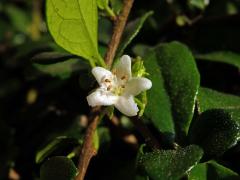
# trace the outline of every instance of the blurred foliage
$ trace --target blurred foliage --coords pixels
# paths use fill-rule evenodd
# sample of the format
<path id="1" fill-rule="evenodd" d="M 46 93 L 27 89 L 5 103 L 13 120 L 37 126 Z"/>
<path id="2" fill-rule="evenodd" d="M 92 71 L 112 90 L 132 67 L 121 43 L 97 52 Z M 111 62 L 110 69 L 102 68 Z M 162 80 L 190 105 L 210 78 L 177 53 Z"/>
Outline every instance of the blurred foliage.
<path id="1" fill-rule="evenodd" d="M 239 146 L 240 124 L 240 65 L 240 34 L 240 0 L 153 0 L 149 2 L 139 0 L 134 3 L 121 45 L 118 50 L 118 56 L 124 53 L 134 57 L 141 56 L 149 76 L 153 83 L 153 88 L 147 93 L 148 101 L 143 117 L 144 122 L 161 144 L 161 150 L 153 151 L 141 144 L 145 143 L 140 133 L 136 131 L 129 119 L 116 112 L 116 116 L 119 121 L 110 121 L 105 117 L 101 122 L 97 131 L 99 150 L 97 155 L 90 164 L 86 179 L 127 179 L 197 179 L 201 180 L 224 179 L 239 179 L 240 167 L 240 150 Z M 81 23 L 66 24 L 63 29 L 65 35 L 71 39 L 80 42 L 80 46 L 65 44 L 64 39 L 57 39 L 53 32 L 58 30 L 54 24 L 47 22 L 45 4 L 46 0 L 0 0 L 0 151 L 0 179 L 40 179 L 44 179 L 59 176 L 71 179 L 76 175 L 76 166 L 88 120 L 89 108 L 85 98 L 95 85 L 88 62 L 82 60 L 89 60 L 100 65 L 113 31 L 112 15 L 118 15 L 122 7 L 122 0 L 98 1 L 99 10 L 97 15 L 95 9 L 84 14 L 87 26 L 83 27 Z M 67 9 L 62 4 L 58 9 L 67 16 L 71 9 Z M 86 11 L 84 2 L 81 11 Z M 48 13 L 53 11 L 49 5 Z M 55 44 L 54 39 L 60 44 Z M 58 19 L 54 19 L 56 24 Z"/>

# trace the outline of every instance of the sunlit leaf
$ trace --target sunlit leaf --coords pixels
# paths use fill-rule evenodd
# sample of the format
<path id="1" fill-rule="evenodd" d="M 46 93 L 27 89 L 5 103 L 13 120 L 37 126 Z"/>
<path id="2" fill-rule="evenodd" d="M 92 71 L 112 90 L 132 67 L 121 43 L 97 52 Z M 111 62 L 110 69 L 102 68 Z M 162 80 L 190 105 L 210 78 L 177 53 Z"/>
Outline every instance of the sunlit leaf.
<path id="1" fill-rule="evenodd" d="M 98 27 L 97 22 L 98 22 L 97 17 L 97 4 L 95 0 L 47 0 L 47 21 L 50 32 L 57 43 L 62 47 L 73 54 L 78 55 L 94 62 L 100 61 L 101 58 L 98 52 L 97 37 L 97 31 Z"/>

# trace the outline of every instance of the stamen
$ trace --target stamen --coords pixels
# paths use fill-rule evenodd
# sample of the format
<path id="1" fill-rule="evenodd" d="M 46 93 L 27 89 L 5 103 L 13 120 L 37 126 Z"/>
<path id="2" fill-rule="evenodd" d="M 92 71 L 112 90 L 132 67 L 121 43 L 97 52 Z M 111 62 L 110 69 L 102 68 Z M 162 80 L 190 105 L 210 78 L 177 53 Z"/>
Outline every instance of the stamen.
<path id="1" fill-rule="evenodd" d="M 109 79 L 105 79 L 104 81 L 110 83 L 111 81 Z"/>
<path id="2" fill-rule="evenodd" d="M 125 74 L 124 76 L 121 77 L 121 80 L 127 79 L 126 78 Z"/>

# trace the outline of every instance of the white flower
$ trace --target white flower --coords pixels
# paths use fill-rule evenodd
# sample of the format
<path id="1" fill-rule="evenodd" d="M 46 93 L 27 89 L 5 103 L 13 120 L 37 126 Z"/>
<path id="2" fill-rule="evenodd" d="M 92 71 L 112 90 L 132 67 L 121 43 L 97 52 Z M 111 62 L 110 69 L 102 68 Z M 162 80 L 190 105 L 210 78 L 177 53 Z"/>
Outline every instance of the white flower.
<path id="1" fill-rule="evenodd" d="M 139 110 L 136 103 L 134 101 L 134 97 L 140 93 L 152 87 L 152 83 L 149 79 L 141 77 L 132 77 L 131 68 L 131 58 L 127 55 L 123 55 L 120 60 L 120 61 L 116 66 L 112 72 L 108 70 L 101 67 L 96 67 L 92 69 L 92 73 L 96 79 L 100 87 L 98 88 L 92 93 L 87 97 L 88 104 L 93 107 L 101 105 L 105 106 L 114 105 L 119 111 L 128 116 L 135 116 Z"/>

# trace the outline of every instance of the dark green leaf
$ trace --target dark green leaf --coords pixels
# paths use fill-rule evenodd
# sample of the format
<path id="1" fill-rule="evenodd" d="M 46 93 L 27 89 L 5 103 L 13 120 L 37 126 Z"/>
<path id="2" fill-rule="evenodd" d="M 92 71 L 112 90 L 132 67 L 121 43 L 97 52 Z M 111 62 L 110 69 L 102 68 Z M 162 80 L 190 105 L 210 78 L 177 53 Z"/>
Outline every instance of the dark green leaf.
<path id="1" fill-rule="evenodd" d="M 147 118 L 150 118 L 156 128 L 165 133 L 171 133 L 175 134 L 174 128 L 174 124 L 171 111 L 171 102 L 164 85 L 164 80 L 162 76 L 162 74 L 158 65 L 157 58 L 155 51 L 151 51 L 145 56 L 144 60 L 144 64 L 146 69 L 146 71 L 151 75 L 147 77 L 152 81 L 153 85 L 151 89 L 147 92 L 148 98 L 148 103 L 147 105 L 144 113 Z"/>
<path id="2" fill-rule="evenodd" d="M 203 153 L 201 149 L 197 146 L 193 145 L 191 145 L 184 148 L 180 148 L 176 150 L 162 150 L 149 153 L 147 153 L 139 157 L 139 164 L 145 171 L 150 178 L 154 180 L 166 179 L 169 180 L 177 180 L 182 177 L 185 173 L 197 164 L 197 163 L 201 158 Z"/>
<path id="3" fill-rule="evenodd" d="M 111 38 L 112 30 L 113 29 L 112 22 L 108 19 L 103 17 L 99 17 L 99 22 L 98 20 L 99 25 L 98 32 L 98 38 L 99 42 L 101 42 L 103 44 L 107 45 L 109 42 Z M 106 46 L 101 46 L 100 44 L 99 49 L 100 53 L 101 52 L 101 48 Z"/>
<path id="4" fill-rule="evenodd" d="M 144 57 L 147 53 L 150 48 L 151 50 L 151 47 L 145 44 L 138 44 L 134 46 L 132 50 L 135 55 L 138 56 Z"/>
<path id="5" fill-rule="evenodd" d="M 101 60 L 101 58 L 98 52 L 97 37 L 97 2 L 94 0 L 69 0 L 61 1 L 51 0 L 47 0 L 47 21 L 49 29 L 53 37 L 58 44 L 65 49 L 73 54 L 78 55 L 94 62 Z"/>
<path id="6" fill-rule="evenodd" d="M 32 57 L 31 59 L 34 63 L 43 64 L 43 65 L 55 63 L 67 60 L 71 58 L 74 58 L 74 56 L 70 54 L 63 53 L 57 52 L 43 52 L 41 53 L 40 53 Z"/>
<path id="7" fill-rule="evenodd" d="M 231 170 L 221 165 L 214 161 L 210 161 L 208 162 L 199 164 L 192 169 L 189 174 L 189 180 L 239 180 L 240 178 L 238 174 Z"/>
<path id="8" fill-rule="evenodd" d="M 182 133 L 186 134 L 193 115 L 194 108 L 196 96 L 198 90 L 200 78 L 193 58 L 189 50 L 183 45 L 177 42 L 173 42 L 158 46 L 153 50 L 147 49 L 144 59 L 146 70 L 150 74 L 149 78 L 153 81 L 153 87 L 149 90 L 148 95 L 148 104 L 145 113 L 146 117 L 150 118 L 156 127 L 165 133 L 168 132 L 174 133 L 174 124 L 177 129 Z"/>
<path id="9" fill-rule="evenodd" d="M 123 53 L 125 49 L 137 35 L 142 27 L 147 18 L 153 14 L 153 11 L 150 11 L 146 13 L 141 17 L 131 22 L 127 25 L 123 34 L 123 36 L 117 52 L 117 57 L 120 57 Z"/>
<path id="10" fill-rule="evenodd" d="M 193 124 L 189 132 L 189 134 L 190 142 L 196 144 L 200 145 L 204 150 L 205 154 L 208 156 L 219 156 L 223 154 L 224 152 L 230 148 L 235 145 L 240 137 L 239 114 L 238 112 L 233 110 L 213 109 L 214 110 L 209 110 L 202 113 L 199 117 Z"/>
<path id="11" fill-rule="evenodd" d="M 111 5 L 113 9 L 116 14 L 119 14 L 123 6 L 123 2 L 120 0 L 110 0 L 111 4 Z"/>
<path id="12" fill-rule="evenodd" d="M 172 105 L 172 110 L 176 129 L 185 134 L 188 132 L 188 129 L 193 116 L 193 113 L 195 105 L 195 101 L 200 83 L 200 76 L 196 66 L 195 61 L 191 53 L 188 48 L 184 45 L 178 42 L 173 42 L 169 43 L 163 44 L 156 48 L 157 56 L 159 65 L 164 79 L 165 87 L 169 95 Z"/>
<path id="13" fill-rule="evenodd" d="M 77 139 L 69 138 L 65 136 L 60 136 L 62 137 L 58 137 L 52 141 L 46 146 L 42 149 L 37 152 L 36 159 L 36 163 L 41 163 L 44 159 L 45 161 L 45 158 L 49 156 L 55 151 L 60 148 L 62 148 L 66 146 L 70 146 L 71 144 L 75 145 L 79 145 L 79 143 Z"/>
<path id="14" fill-rule="evenodd" d="M 217 52 L 213 52 L 205 54 L 196 54 L 195 56 L 197 59 L 210 61 L 217 62 L 225 63 L 238 67 L 236 68 L 240 68 L 240 54 L 228 51 L 221 51 Z"/>
<path id="15" fill-rule="evenodd" d="M 22 10 L 19 8 L 15 6 L 9 5 L 7 6 L 6 6 L 4 10 L 5 10 L 6 13 L 10 19 L 11 23 L 15 29 L 24 33 L 27 33 L 27 29 L 30 24 L 30 19 L 27 13 Z"/>
<path id="16" fill-rule="evenodd" d="M 62 180 L 74 180 L 74 179 L 77 174 L 77 169 L 74 164 L 71 160 L 63 156 L 55 156 L 46 161 L 41 167 L 40 172 L 40 179 L 43 180 L 55 180 L 53 179 Z"/>
<path id="17" fill-rule="evenodd" d="M 80 71 L 81 70 L 89 68 L 87 67 L 89 66 L 82 61 L 79 61 L 79 59 L 69 59 L 69 60 L 61 62 L 60 62 L 53 64 L 46 65 L 38 64 L 34 64 L 34 68 L 35 67 L 41 72 L 45 73 L 54 77 L 58 77 L 64 79 L 70 77 L 70 75 L 74 72 Z"/>
<path id="18" fill-rule="evenodd" d="M 240 109 L 240 97 L 228 94 L 223 93 L 206 88 L 201 88 L 199 89 L 198 100 L 198 108 L 199 112 L 203 112 L 210 109 Z"/>

